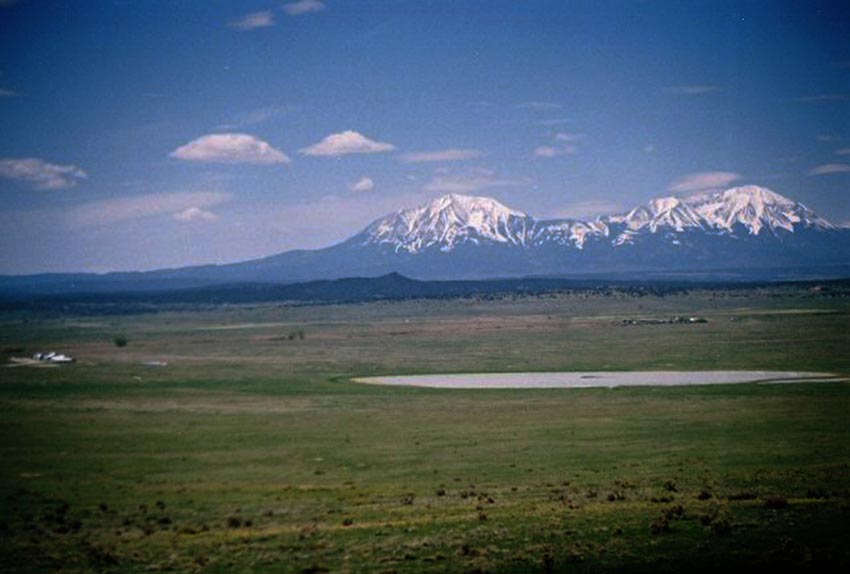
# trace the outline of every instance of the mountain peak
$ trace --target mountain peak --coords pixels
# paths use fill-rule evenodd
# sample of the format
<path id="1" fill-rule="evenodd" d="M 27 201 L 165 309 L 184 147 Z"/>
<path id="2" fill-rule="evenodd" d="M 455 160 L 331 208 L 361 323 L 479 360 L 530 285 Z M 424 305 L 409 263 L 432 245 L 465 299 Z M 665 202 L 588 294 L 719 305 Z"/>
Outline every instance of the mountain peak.
<path id="1" fill-rule="evenodd" d="M 794 204 L 794 201 L 775 192 L 767 188 L 755 185 L 748 185 L 746 186 L 741 186 L 728 189 L 722 192 L 725 197 L 734 198 L 746 197 L 750 201 L 755 201 L 768 204 Z"/>
<path id="2" fill-rule="evenodd" d="M 631 243 L 635 235 L 645 229 L 653 233 L 661 229 L 669 229 L 673 231 L 681 232 L 688 228 L 702 229 L 704 224 L 701 218 L 689 204 L 673 196 L 654 199 L 643 205 L 636 207 L 625 215 L 610 217 L 609 222 L 625 224 L 626 230 L 615 240 L 617 244 Z"/>
<path id="3" fill-rule="evenodd" d="M 686 200 L 694 209 L 703 218 L 714 228 L 732 231 L 737 224 L 746 228 L 750 234 L 758 235 L 763 228 L 772 231 L 779 229 L 794 232 L 795 224 L 822 229 L 831 229 L 832 225 L 819 217 L 803 205 L 763 187 L 752 185 L 748 185 L 715 192 L 708 192 L 690 196 Z"/>
<path id="4" fill-rule="evenodd" d="M 679 233 L 688 230 L 705 230 L 717 233 L 732 234 L 743 229 L 751 235 L 757 235 L 765 229 L 773 233 L 780 229 L 793 233 L 797 227 L 812 228 L 823 230 L 835 228 L 803 205 L 763 187 L 748 185 L 718 191 L 701 192 L 682 197 L 673 196 L 657 198 L 633 209 L 625 215 L 609 217 L 608 221 L 614 224 L 622 224 L 625 228 L 615 240 L 616 244 L 632 243 L 639 233 L 646 231 L 653 233 L 659 231 Z"/>
<path id="5" fill-rule="evenodd" d="M 490 197 L 480 196 L 473 196 L 456 193 L 449 193 L 434 200 L 425 206 L 427 211 L 434 212 L 440 212 L 448 209 L 452 209 L 468 213 L 480 212 L 485 214 L 496 215 L 510 215 L 518 217 L 526 217 L 526 214 L 520 211 L 509 208 L 495 199 Z"/>
<path id="6" fill-rule="evenodd" d="M 763 213 L 768 206 L 792 206 L 797 203 L 767 188 L 755 185 L 748 185 L 730 188 L 722 191 L 713 191 L 696 193 L 685 197 L 684 201 L 693 205 L 699 205 L 708 202 L 715 202 L 719 201 L 731 206 L 749 206 Z"/>
<path id="7" fill-rule="evenodd" d="M 423 206 L 403 210 L 375 222 L 364 231 L 363 244 L 384 244 L 392 246 L 394 250 L 414 253 L 430 248 L 437 248 L 443 251 L 451 251 L 457 244 L 468 243 L 476 244 L 497 243 L 518 245 L 524 244 L 529 217 L 521 211 L 514 210 L 492 198 L 450 193 L 434 200 Z"/>

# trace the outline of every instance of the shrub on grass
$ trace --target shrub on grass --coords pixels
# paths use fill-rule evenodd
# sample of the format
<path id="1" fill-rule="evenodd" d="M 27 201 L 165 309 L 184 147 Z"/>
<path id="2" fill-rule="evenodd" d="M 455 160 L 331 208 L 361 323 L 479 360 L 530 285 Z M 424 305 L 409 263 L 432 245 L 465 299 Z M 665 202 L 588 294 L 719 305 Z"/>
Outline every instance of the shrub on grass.
<path id="1" fill-rule="evenodd" d="M 657 517 L 650 525 L 650 532 L 655 535 L 664 533 L 670 531 L 670 526 L 673 521 L 683 519 L 685 515 L 685 508 L 681 505 L 674 505 L 663 510 L 660 516 Z"/>
<path id="2" fill-rule="evenodd" d="M 126 347 L 128 343 L 128 339 L 124 336 L 118 336 L 113 339 L 115 346 L 121 348 Z"/>
<path id="3" fill-rule="evenodd" d="M 670 522 L 668 518 L 664 515 L 663 515 L 656 518 L 650 525 L 650 530 L 653 535 L 661 534 L 669 531 L 670 527 Z"/>
<path id="4" fill-rule="evenodd" d="M 239 528 L 241 525 L 241 521 L 239 518 L 233 517 L 229 517 L 227 520 L 227 526 L 230 528 Z"/>
<path id="5" fill-rule="evenodd" d="M 724 517 L 717 517 L 711 522 L 711 526 L 712 532 L 716 535 L 721 536 L 725 535 L 730 534 L 732 529 L 729 520 Z"/>
<path id="6" fill-rule="evenodd" d="M 733 501 L 740 501 L 753 500 L 757 498 L 756 494 L 750 491 L 743 491 L 738 493 L 730 494 L 727 498 L 728 500 Z"/>
<path id="7" fill-rule="evenodd" d="M 292 341 L 296 339 L 300 340 L 304 340 L 306 336 L 304 329 L 297 329 L 290 332 L 287 336 L 288 340 Z"/>
<path id="8" fill-rule="evenodd" d="M 685 511 L 683 505 L 674 505 L 664 510 L 663 513 L 664 516 L 671 520 L 678 519 L 684 517 Z"/>
<path id="9" fill-rule="evenodd" d="M 709 527 L 714 534 L 720 536 L 730 534 L 733 529 L 726 510 L 720 506 L 713 506 L 708 514 L 703 514 L 698 516 L 700 523 L 704 526 Z"/>
<path id="10" fill-rule="evenodd" d="M 787 507 L 788 503 L 786 498 L 778 496 L 774 496 L 766 499 L 764 503 L 765 508 L 772 509 L 783 509 Z"/>

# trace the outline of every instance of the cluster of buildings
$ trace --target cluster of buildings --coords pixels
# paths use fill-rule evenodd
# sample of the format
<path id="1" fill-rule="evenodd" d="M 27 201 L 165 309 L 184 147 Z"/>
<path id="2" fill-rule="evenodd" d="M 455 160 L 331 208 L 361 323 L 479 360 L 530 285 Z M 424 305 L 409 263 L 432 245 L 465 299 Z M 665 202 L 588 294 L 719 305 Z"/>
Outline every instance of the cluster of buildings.
<path id="1" fill-rule="evenodd" d="M 40 361 L 54 363 L 72 363 L 76 360 L 64 354 L 53 352 L 45 352 L 47 353 L 38 352 L 33 355 L 33 359 Z"/>
<path id="2" fill-rule="evenodd" d="M 702 317 L 686 317 L 674 316 L 676 317 L 659 319 L 655 318 L 651 319 L 647 318 L 631 319 L 622 319 L 621 324 L 625 326 L 630 325 L 649 325 L 672 324 L 685 324 L 706 323 L 709 321 Z"/>

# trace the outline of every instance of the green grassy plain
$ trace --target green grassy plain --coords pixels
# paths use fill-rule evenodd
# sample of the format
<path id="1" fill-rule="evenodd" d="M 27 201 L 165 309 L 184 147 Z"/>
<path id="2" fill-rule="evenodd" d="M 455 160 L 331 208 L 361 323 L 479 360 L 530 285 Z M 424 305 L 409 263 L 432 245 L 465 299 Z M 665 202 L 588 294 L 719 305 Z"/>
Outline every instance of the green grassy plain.
<path id="1" fill-rule="evenodd" d="M 77 356 L 78 363 L 60 368 L 0 365 L 0 570 L 42 572 L 389 572 L 705 571 L 751 563 L 781 570 L 843 569 L 850 561 L 850 385 L 842 383 L 565 390 L 441 390 L 362 385 L 347 379 L 364 375 L 487 371 L 760 369 L 821 371 L 850 376 L 850 293 L 840 289 L 775 288 L 694 292 L 660 297 L 577 293 L 487 300 L 442 300 L 297 307 L 275 305 L 174 308 L 138 315 L 4 313 L 0 318 L 0 361 L 46 349 Z M 704 315 L 706 324 L 620 326 L 621 318 Z M 126 348 L 113 344 L 120 335 L 128 339 Z"/>

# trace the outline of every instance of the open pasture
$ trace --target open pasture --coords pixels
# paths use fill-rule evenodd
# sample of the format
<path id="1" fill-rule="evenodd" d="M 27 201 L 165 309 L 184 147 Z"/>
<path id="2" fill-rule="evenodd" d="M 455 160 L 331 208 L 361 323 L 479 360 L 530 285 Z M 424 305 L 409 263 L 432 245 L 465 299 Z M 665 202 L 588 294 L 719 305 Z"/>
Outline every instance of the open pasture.
<path id="1" fill-rule="evenodd" d="M 811 371 L 850 376 L 850 300 L 846 288 L 777 287 L 648 295 L 579 292 L 489 300 L 461 299 L 318 306 L 248 305 L 203 308 L 171 307 L 131 316 L 84 309 L 34 315 L 12 312 L 0 316 L 0 476 L 0 569 L 5 571 L 386 572 L 496 572 L 709 570 L 743 563 L 798 570 L 847 567 L 850 512 L 850 386 L 843 383 L 519 390 L 453 390 L 356 384 L 350 378 L 385 375 L 526 371 L 711 370 Z M 70 354 L 78 363 L 55 367 L 10 362 L 46 349 Z M 622 325 L 622 319 L 678 316 L 705 316 L 707 323 Z"/>

